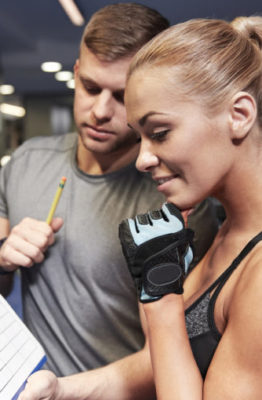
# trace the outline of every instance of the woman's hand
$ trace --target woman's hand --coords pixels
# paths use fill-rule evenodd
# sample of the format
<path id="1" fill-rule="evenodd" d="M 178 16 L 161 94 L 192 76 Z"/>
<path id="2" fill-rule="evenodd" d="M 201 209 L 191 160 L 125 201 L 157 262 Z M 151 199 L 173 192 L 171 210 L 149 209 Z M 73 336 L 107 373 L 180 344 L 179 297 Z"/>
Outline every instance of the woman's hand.
<path id="1" fill-rule="evenodd" d="M 169 293 L 183 294 L 183 282 L 189 265 L 193 258 L 192 246 L 193 232 L 189 229 L 185 228 L 183 217 L 174 204 L 169 203 L 165 203 L 161 209 L 151 211 L 145 214 L 141 214 L 132 219 L 127 219 L 121 222 L 119 229 L 119 236 L 125 258 L 131 274 L 136 284 L 138 291 L 140 302 L 149 302 L 157 300 Z"/>

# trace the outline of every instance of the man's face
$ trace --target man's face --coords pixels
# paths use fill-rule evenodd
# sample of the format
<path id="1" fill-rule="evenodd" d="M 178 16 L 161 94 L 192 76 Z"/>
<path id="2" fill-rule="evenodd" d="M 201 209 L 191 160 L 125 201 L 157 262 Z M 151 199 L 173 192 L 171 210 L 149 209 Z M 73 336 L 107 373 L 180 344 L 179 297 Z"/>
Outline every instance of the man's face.
<path id="1" fill-rule="evenodd" d="M 129 57 L 112 62 L 101 61 L 86 47 L 82 46 L 80 57 L 75 64 L 75 90 L 74 113 L 75 121 L 78 132 L 80 136 L 80 146 L 82 146 L 82 155 L 85 150 L 102 155 L 114 153 L 120 154 L 126 151 L 134 145 L 136 139 L 133 131 L 127 126 L 126 113 L 124 102 L 124 94 L 126 75 L 132 57 Z"/>

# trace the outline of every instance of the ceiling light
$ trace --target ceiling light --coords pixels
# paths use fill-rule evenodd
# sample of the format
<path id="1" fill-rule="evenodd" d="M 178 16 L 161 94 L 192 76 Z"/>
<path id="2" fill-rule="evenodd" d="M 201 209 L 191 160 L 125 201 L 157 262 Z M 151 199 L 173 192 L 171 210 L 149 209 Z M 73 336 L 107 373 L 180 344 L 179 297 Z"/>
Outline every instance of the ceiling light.
<path id="1" fill-rule="evenodd" d="M 22 117 L 24 116 L 26 112 L 24 108 L 20 106 L 13 105 L 5 103 L 1 103 L 3 104 L 0 104 L 0 111 L 4 114 L 5 114 L 17 117 Z"/>
<path id="2" fill-rule="evenodd" d="M 13 94 L 15 90 L 13 85 L 3 84 L 1 85 L 0 86 L 0 94 L 4 95 L 8 95 Z"/>
<path id="3" fill-rule="evenodd" d="M 0 159 L 0 163 L 1 167 L 2 167 L 9 162 L 9 161 L 11 157 L 10 155 L 5 155 Z"/>
<path id="4" fill-rule="evenodd" d="M 66 86 L 71 89 L 75 89 L 75 80 L 74 79 L 70 79 L 70 80 L 66 82 Z"/>
<path id="5" fill-rule="evenodd" d="M 47 72 L 56 72 L 60 70 L 61 70 L 62 66 L 61 63 L 57 62 L 49 61 L 50 62 L 45 62 L 41 64 L 41 67 L 42 71 Z"/>
<path id="6" fill-rule="evenodd" d="M 73 24 L 80 26 L 84 24 L 84 19 L 78 8 L 73 0 L 58 0 L 64 9 L 65 12 L 68 16 Z"/>
<path id="7" fill-rule="evenodd" d="M 60 71 L 55 74 L 55 79 L 59 81 L 68 81 L 73 78 L 73 73 L 70 71 Z"/>

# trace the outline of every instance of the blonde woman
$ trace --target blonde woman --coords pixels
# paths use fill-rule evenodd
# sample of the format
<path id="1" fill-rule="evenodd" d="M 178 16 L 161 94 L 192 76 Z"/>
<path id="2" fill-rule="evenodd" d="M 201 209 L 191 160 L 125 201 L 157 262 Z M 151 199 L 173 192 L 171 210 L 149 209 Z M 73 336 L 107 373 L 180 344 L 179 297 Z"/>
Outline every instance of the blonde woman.
<path id="1" fill-rule="evenodd" d="M 183 285 L 184 294 L 171 293 L 161 296 L 159 300 L 145 302 L 143 306 L 146 321 L 158 400 L 261 400 L 262 396 L 262 289 L 262 92 L 261 17 L 239 18 L 231 24 L 218 20 L 192 20 L 172 27 L 160 34 L 140 50 L 133 60 L 128 76 L 125 99 L 129 124 L 141 140 L 140 152 L 136 165 L 139 170 L 151 173 L 168 202 L 173 203 L 186 214 L 198 203 L 208 196 L 214 196 L 223 204 L 227 217 L 208 252 L 198 265 L 188 276 Z"/>

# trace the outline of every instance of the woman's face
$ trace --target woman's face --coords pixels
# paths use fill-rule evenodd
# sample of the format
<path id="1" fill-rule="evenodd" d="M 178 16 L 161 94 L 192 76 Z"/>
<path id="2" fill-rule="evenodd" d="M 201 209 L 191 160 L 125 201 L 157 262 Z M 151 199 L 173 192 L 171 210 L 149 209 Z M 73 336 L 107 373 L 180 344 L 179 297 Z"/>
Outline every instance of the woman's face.
<path id="1" fill-rule="evenodd" d="M 183 210 L 190 208 L 209 195 L 215 195 L 217 190 L 221 190 L 232 164 L 233 157 L 232 153 L 233 147 L 230 139 L 228 121 L 228 114 L 225 109 L 214 117 L 208 117 L 203 107 L 197 102 L 196 98 L 192 99 L 182 96 L 179 86 L 174 83 L 174 79 L 170 77 L 167 67 L 159 67 L 150 69 L 139 69 L 131 77 L 127 84 L 125 98 L 128 122 L 141 138 L 141 146 L 136 165 L 139 170 L 150 172 L 158 185 L 158 190 L 163 193 L 168 201 L 174 203 Z"/>

